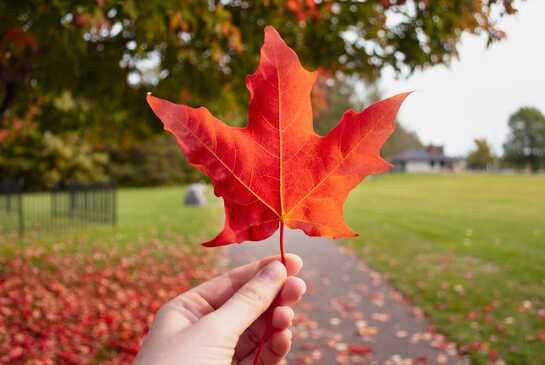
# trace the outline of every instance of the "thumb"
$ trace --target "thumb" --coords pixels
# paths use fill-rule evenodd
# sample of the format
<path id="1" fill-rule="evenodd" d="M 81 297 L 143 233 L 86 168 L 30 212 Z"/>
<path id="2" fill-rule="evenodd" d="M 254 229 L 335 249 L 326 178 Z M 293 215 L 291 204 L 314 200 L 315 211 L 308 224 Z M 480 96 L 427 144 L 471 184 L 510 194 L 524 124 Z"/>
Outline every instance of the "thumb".
<path id="1" fill-rule="evenodd" d="M 287 271 L 283 264 L 279 261 L 274 260 L 261 270 L 249 281 L 243 286 L 213 314 L 225 330 L 240 335 L 256 320 L 263 314 L 272 303 L 282 287 L 287 277 Z"/>

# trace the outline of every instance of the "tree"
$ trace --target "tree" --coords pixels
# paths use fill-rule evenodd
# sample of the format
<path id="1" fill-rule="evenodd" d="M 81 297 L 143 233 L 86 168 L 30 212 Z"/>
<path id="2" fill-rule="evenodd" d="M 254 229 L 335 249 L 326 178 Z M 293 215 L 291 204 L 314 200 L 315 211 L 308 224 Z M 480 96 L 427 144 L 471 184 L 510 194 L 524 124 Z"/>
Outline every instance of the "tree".
<path id="1" fill-rule="evenodd" d="M 396 121 L 396 128 L 393 133 L 382 147 L 381 154 L 387 159 L 392 159 L 397 155 L 409 149 L 414 149 L 423 148 L 424 146 L 416 132 L 410 130 L 405 127 L 398 121 Z M 384 98 L 383 93 L 375 83 L 367 92 L 366 99 L 367 105 L 378 101 Z"/>
<path id="2" fill-rule="evenodd" d="M 383 67 L 392 67 L 400 72 L 411 72 L 419 68 L 448 62 L 457 55 L 457 46 L 463 33 L 486 34 L 490 43 L 505 37 L 498 25 L 499 17 L 516 13 L 513 0 L 406 1 L 402 0 L 347 1 L 275 0 L 250 1 L 152 0 L 75 0 L 69 1 L 20 0 L 0 2 L 0 123 L 6 125 L 7 116 L 21 117 L 29 106 L 40 107 L 39 128 L 56 133 L 74 129 L 93 142 L 112 142 L 123 145 L 138 142 L 160 129 L 160 123 L 155 122 L 142 98 L 146 91 L 193 105 L 209 104 L 213 113 L 236 124 L 245 119 L 244 109 L 248 99 L 243 77 L 256 68 L 264 24 L 274 25 L 300 55 L 309 68 L 320 67 L 332 74 L 356 75 L 368 82 L 378 78 Z"/>
<path id="3" fill-rule="evenodd" d="M 32 190 L 50 188 L 61 182 L 76 180 L 82 183 L 95 183 L 107 181 L 106 168 L 108 161 L 108 155 L 94 151 L 92 146 L 75 134 L 69 134 L 61 138 L 54 135 L 50 132 L 40 133 L 36 127 L 36 123 L 23 122 L 19 121 L 10 131 L 0 131 L 0 181 L 5 179 L 17 181 L 22 179 L 25 189 Z"/>
<path id="4" fill-rule="evenodd" d="M 397 126 L 394 132 L 384 145 L 382 149 L 382 155 L 387 159 L 392 159 L 397 155 L 407 150 L 412 149 L 423 148 L 423 145 L 417 134 L 413 131 L 411 131 L 406 128 L 397 121 Z"/>
<path id="5" fill-rule="evenodd" d="M 486 139 L 482 138 L 482 139 L 474 139 L 475 149 L 470 152 L 467 158 L 468 167 L 471 169 L 480 170 L 486 170 L 495 162 L 495 157 L 493 153 L 490 145 Z"/>
<path id="6" fill-rule="evenodd" d="M 318 80 L 313 93 L 313 109 L 315 112 L 314 127 L 318 133 L 324 135 L 336 125 L 345 111 L 351 108 L 358 111 L 362 110 L 366 104 L 367 105 L 383 99 L 383 93 L 377 85 L 364 84 L 353 78 L 338 78 L 336 79 L 321 75 Z M 381 153 L 385 158 L 389 159 L 406 150 L 414 148 L 422 148 L 423 146 L 417 134 L 407 129 L 397 121 L 397 126 L 395 131 L 386 142 L 383 147 Z M 365 92 L 358 90 L 358 86 L 363 86 L 366 88 Z"/>
<path id="7" fill-rule="evenodd" d="M 337 78 L 331 77 L 326 74 L 321 74 L 318 78 L 314 88 L 312 96 L 314 117 L 314 127 L 318 134 L 324 135 L 337 125 L 343 113 L 349 109 L 354 109 L 359 111 L 365 106 L 365 96 L 358 93 L 356 89 L 358 84 L 358 80 L 352 78 L 340 77 Z"/>
<path id="8" fill-rule="evenodd" d="M 522 107 L 510 116 L 508 124 L 510 129 L 504 148 L 504 157 L 507 162 L 518 168 L 529 168 L 534 172 L 545 166 L 545 117 L 541 111 L 533 107 Z"/>

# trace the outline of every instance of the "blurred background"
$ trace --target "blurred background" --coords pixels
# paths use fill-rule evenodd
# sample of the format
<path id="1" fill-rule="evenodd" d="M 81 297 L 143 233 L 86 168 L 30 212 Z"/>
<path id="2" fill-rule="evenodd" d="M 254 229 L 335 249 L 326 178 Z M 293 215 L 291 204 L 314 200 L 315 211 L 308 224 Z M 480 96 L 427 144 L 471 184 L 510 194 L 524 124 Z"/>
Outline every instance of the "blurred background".
<path id="1" fill-rule="evenodd" d="M 83 1 L 3 1 L 1 5 L 0 80 L 1 151 L 0 174 L 4 177 L 23 178 L 28 189 L 44 189 L 66 179 L 91 180 L 113 179 L 120 185 L 154 185 L 196 181 L 202 177 L 186 167 L 171 138 L 165 135 L 143 99 L 147 91 L 167 99 L 192 105 L 206 105 L 214 114 L 234 125 L 244 125 L 248 98 L 244 80 L 256 67 L 265 24 L 274 25 L 300 56 L 304 65 L 322 75 L 314 91 L 317 130 L 324 133 L 336 124 L 343 111 L 350 107 L 359 109 L 370 102 L 402 90 L 418 91 L 402 110 L 399 129 L 383 151 L 388 159 L 405 151 L 431 144 L 443 144 L 450 157 L 469 158 L 469 168 L 482 169 L 496 168 L 539 169 L 543 163 L 543 99 L 539 93 L 543 82 L 543 52 L 537 30 L 543 9 L 541 2 L 488 1 L 378 1 L 356 2 L 272 1 L 209 1 Z"/>
<path id="2" fill-rule="evenodd" d="M 163 299 L 215 272 L 215 261 L 196 244 L 214 233 L 222 224 L 222 205 L 209 192 L 199 193 L 209 203 L 197 208 L 183 204 L 188 184 L 208 180 L 188 164 L 145 101 L 146 92 L 179 103 L 207 107 L 215 116 L 234 126 L 245 126 L 248 98 L 244 80 L 257 66 L 265 25 L 273 25 L 298 54 L 305 68 L 320 72 L 312 96 L 315 130 L 325 135 L 349 107 L 359 110 L 373 102 L 401 91 L 416 90 L 401 108 L 397 130 L 382 149 L 383 156 L 394 163 L 393 173 L 370 179 L 352 193 L 345 209 L 348 222 L 362 237 L 341 244 L 349 246 L 427 312 L 433 322 L 477 364 L 545 364 L 545 115 L 545 50 L 542 27 L 545 2 L 537 0 L 379 0 L 357 1 L 301 0 L 220 1 L 172 0 L 51 0 L 0 0 L 0 294 L 5 295 L 0 303 L 0 363 L 67 363 L 68 359 L 128 364 L 150 320 L 146 310 L 129 312 L 118 317 L 111 312 L 136 300 L 153 310 L 161 303 L 141 283 L 163 275 Z M 75 292 L 90 298 L 105 298 L 112 287 L 127 289 L 126 296 L 107 303 L 93 302 L 83 309 L 77 303 L 67 315 L 56 298 Z M 74 343 L 50 329 L 62 322 L 79 323 L 84 312 L 93 313 L 94 342 L 71 333 Z M 42 299 L 22 294 L 30 287 L 45 289 Z M 81 286 L 82 274 L 97 278 L 97 286 Z M 43 329 L 30 330 L 19 323 L 22 317 Z M 172 259 L 186 261 L 182 276 Z M 133 318 L 134 327 L 125 328 L 123 318 Z M 57 317 L 44 319 L 46 311 L 53 311 Z M 51 281 L 60 286 L 49 291 Z M 42 331 L 54 333 L 52 341 Z M 58 275 L 69 270 L 74 276 Z"/>

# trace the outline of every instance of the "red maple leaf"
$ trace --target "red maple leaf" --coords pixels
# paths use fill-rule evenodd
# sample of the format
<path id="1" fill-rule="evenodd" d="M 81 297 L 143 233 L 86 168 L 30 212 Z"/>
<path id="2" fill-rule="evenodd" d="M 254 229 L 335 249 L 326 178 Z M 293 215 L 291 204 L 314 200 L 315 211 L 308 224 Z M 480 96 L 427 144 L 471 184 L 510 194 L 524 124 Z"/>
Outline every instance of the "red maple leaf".
<path id="1" fill-rule="evenodd" d="M 265 239 L 284 226 L 302 230 L 310 236 L 326 236 L 332 238 L 349 237 L 357 235 L 346 225 L 343 216 L 343 205 L 350 191 L 367 175 L 385 172 L 392 166 L 380 157 L 381 146 L 394 130 L 396 113 L 408 93 L 400 94 L 372 105 L 358 113 L 352 110 L 345 112 L 339 124 L 325 136 L 320 136 L 313 131 L 311 93 L 317 74 L 304 70 L 295 52 L 289 48 L 274 28 L 269 26 L 265 30 L 265 38 L 258 69 L 245 80 L 250 94 L 248 126 L 244 128 L 230 127 L 216 118 L 204 107 L 194 108 L 184 105 L 179 105 L 148 95 L 147 100 L 154 112 L 164 123 L 165 129 L 173 134 L 190 163 L 211 178 L 217 196 L 223 197 L 225 208 L 225 227 L 214 239 L 204 243 L 205 246 L 220 246 L 249 240 L 253 241 Z"/>

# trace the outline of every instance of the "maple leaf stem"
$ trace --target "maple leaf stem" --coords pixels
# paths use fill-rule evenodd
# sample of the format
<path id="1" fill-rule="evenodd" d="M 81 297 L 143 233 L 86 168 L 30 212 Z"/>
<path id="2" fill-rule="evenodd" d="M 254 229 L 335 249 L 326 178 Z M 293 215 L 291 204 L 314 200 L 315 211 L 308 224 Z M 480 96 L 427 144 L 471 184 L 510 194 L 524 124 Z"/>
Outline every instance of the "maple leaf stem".
<path id="1" fill-rule="evenodd" d="M 261 353 L 266 342 L 271 335 L 273 330 L 272 323 L 272 315 L 274 308 L 278 303 L 278 296 L 272 304 L 267 313 L 266 317 L 268 322 L 264 331 L 257 346 L 253 362 L 253 365 L 258 365 Z M 280 235 L 279 239 L 281 259 L 282 265 L 286 266 L 285 254 L 284 233 L 284 223 L 281 219 L 280 224 Z"/>
<path id="2" fill-rule="evenodd" d="M 285 254 L 284 235 L 284 222 L 282 221 L 280 221 L 280 239 L 279 237 L 280 246 L 281 262 L 286 266 Z"/>
<path id="3" fill-rule="evenodd" d="M 255 353 L 254 359 L 253 361 L 253 365 L 258 365 L 259 363 L 260 356 L 265 342 L 265 338 L 261 338 Z"/>

